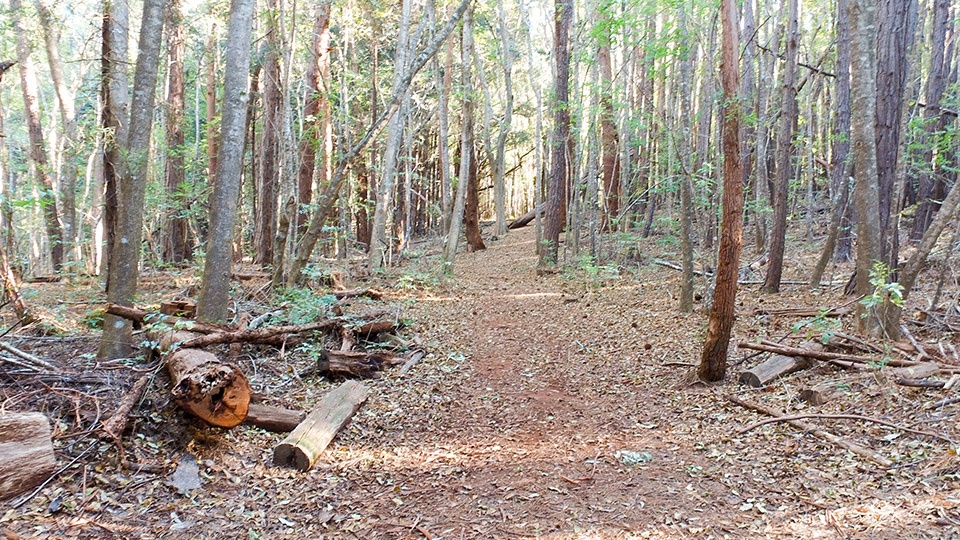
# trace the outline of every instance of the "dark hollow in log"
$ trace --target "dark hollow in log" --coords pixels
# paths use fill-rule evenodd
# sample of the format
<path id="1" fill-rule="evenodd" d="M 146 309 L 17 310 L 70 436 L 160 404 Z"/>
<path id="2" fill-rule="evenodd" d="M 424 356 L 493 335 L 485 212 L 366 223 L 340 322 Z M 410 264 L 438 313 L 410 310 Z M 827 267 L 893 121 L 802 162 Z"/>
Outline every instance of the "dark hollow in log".
<path id="1" fill-rule="evenodd" d="M 274 453 L 274 465 L 292 467 L 302 471 L 309 470 L 342 427 L 346 425 L 371 391 L 361 383 L 354 381 L 346 381 L 327 395 L 305 420 L 276 447 Z"/>
<path id="2" fill-rule="evenodd" d="M 179 349 L 169 355 L 165 360 L 173 387 L 171 393 L 176 403 L 183 409 L 215 426 L 229 428 L 239 425 L 245 418 L 248 412 L 251 391 L 246 376 L 236 367 L 222 362 L 213 354 L 195 349 Z"/>
<path id="3" fill-rule="evenodd" d="M 40 413 L 13 413 L 0 415 L 0 500 L 5 500 L 24 492 L 41 484 L 54 472 L 56 463 L 51 438 L 51 429 L 47 417 Z"/>

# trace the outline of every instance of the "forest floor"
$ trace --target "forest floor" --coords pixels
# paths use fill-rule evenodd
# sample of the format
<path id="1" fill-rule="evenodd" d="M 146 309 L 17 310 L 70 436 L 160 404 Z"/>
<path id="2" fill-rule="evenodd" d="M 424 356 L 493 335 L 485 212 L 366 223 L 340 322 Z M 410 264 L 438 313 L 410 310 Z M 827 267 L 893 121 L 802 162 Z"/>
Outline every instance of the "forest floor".
<path id="1" fill-rule="evenodd" d="M 826 363 L 782 378 L 759 390 L 737 384 L 738 375 L 763 358 L 735 348 L 736 343 L 763 339 L 799 343 L 813 325 L 795 331 L 804 318 L 769 314 L 776 308 L 844 306 L 852 301 L 842 295 L 843 267 L 835 287 L 787 286 L 780 295 L 761 295 L 757 284 L 741 286 L 727 381 L 716 387 L 685 383 L 698 360 L 705 326 L 706 305 L 685 316 L 677 311 L 679 273 L 646 260 L 621 269 L 586 265 L 556 274 L 537 276 L 532 226 L 488 243 L 488 250 L 458 256 L 454 278 L 432 284 L 422 269 L 436 263 L 427 256 L 410 263 L 389 283 L 391 302 L 411 324 L 404 335 L 419 342 L 429 354 L 402 379 L 394 369 L 369 382 L 371 396 L 310 472 L 273 467 L 272 450 L 282 436 L 244 425 L 229 431 L 204 427 L 177 410 L 169 400 L 166 373 L 158 373 L 123 440 L 128 468 L 121 467 L 114 443 L 96 438 L 94 429 L 148 363 L 95 363 L 96 332 L 77 330 L 65 339 L 8 335 L 4 339 L 77 374 L 73 379 L 14 373 L 0 362 L 0 411 L 41 410 L 53 419 L 59 472 L 44 488 L 5 504 L 0 513 L 0 538 L 264 538 L 453 539 L 530 538 L 559 539 L 715 538 L 960 538 L 960 463 L 955 446 L 932 437 L 863 421 L 808 419 L 814 426 L 871 449 L 895 464 L 887 469 L 783 422 L 740 431 L 763 417 L 729 402 L 729 395 L 779 408 L 787 413 L 857 413 L 959 441 L 958 404 L 931 407 L 950 392 L 899 387 L 881 372 L 849 379 L 840 398 L 816 408 L 797 399 L 800 389 L 849 376 Z M 297 376 L 312 361 L 297 352 L 250 346 L 236 359 L 267 403 L 308 410 L 332 385 L 323 378 Z M 27 286 L 49 317 L 75 321 L 100 300 L 73 283 Z M 144 296 L 169 297 L 194 284 L 193 275 L 145 276 Z M 930 343 L 959 340 L 950 326 L 913 329 L 918 339 Z M 199 468 L 193 488 L 172 472 L 192 456 Z M 848 332 L 855 325 L 851 315 L 840 319 Z"/>

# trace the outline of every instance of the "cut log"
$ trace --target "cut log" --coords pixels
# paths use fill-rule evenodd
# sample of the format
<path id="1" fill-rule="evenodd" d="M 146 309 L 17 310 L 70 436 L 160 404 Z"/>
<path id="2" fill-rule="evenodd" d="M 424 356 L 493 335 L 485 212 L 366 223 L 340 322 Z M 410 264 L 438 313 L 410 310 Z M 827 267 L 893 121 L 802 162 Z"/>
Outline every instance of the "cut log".
<path id="1" fill-rule="evenodd" d="M 750 369 L 742 373 L 739 379 L 739 383 L 753 387 L 761 387 L 780 376 L 804 369 L 808 368 L 811 364 L 808 358 L 779 355 L 773 355 L 765 361 Z"/>
<path id="2" fill-rule="evenodd" d="M 246 424 L 252 425 L 269 431 L 281 433 L 287 433 L 292 431 L 303 421 L 306 416 L 304 412 L 253 403 L 249 405 L 248 412 L 244 422 Z"/>
<path id="3" fill-rule="evenodd" d="M 166 357 L 165 361 L 173 387 L 171 392 L 177 405 L 214 426 L 230 428 L 240 424 L 245 418 L 248 412 L 251 390 L 246 377 L 237 367 L 223 363 L 213 354 L 198 349 L 178 349 Z"/>
<path id="4" fill-rule="evenodd" d="M 38 486 L 53 474 L 56 463 L 51 437 L 51 429 L 47 417 L 40 413 L 14 413 L 0 415 L 0 500 L 5 500 Z"/>
<path id="5" fill-rule="evenodd" d="M 327 395 L 299 426 L 274 449 L 274 465 L 292 467 L 302 471 L 309 470 L 336 435 L 349 421 L 369 394 L 369 388 L 355 381 L 346 381 Z"/>
<path id="6" fill-rule="evenodd" d="M 159 310 L 161 314 L 169 316 L 183 317 L 190 318 L 194 317 L 196 313 L 196 303 L 191 300 L 172 300 L 167 302 L 162 302 Z"/>
<path id="7" fill-rule="evenodd" d="M 377 334 L 384 333 L 393 332 L 402 327 L 403 325 L 401 320 L 383 320 L 367 322 L 355 328 L 355 333 L 366 338 Z"/>

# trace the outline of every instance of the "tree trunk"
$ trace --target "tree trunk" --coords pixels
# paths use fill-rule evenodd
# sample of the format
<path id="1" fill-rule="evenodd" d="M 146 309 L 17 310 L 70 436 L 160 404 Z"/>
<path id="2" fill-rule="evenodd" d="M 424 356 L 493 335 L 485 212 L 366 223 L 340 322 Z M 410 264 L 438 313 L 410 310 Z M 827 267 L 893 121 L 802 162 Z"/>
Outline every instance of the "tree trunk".
<path id="1" fill-rule="evenodd" d="M 857 213 L 856 294 L 870 294 L 871 290 L 871 270 L 876 262 L 881 261 L 881 232 L 879 202 L 879 186 L 877 174 L 877 152 L 875 119 L 877 98 L 876 87 L 875 41 L 876 37 L 876 5 L 870 0 L 850 0 L 851 42 L 851 107 L 852 117 L 851 134 L 855 172 L 855 184 L 854 195 Z M 864 306 L 858 302 L 858 328 L 861 333 L 878 336 L 883 332 L 874 314 L 864 312 Z"/>
<path id="2" fill-rule="evenodd" d="M 173 205 L 172 214 L 164 225 L 163 260 L 168 263 L 179 264 L 192 259 L 192 244 L 188 221 L 185 216 L 189 202 L 181 193 L 185 180 L 184 167 L 185 134 L 183 129 L 185 98 L 184 63 L 185 45 L 181 0 L 170 0 L 167 17 L 168 33 L 168 97 L 166 125 L 166 143 L 168 155 L 166 161 L 166 193 Z"/>
<path id="3" fill-rule="evenodd" d="M 830 176 L 831 190 L 833 194 L 833 205 L 827 239 L 811 277 L 811 286 L 816 287 L 820 284 L 824 272 L 838 245 L 838 239 L 844 229 L 844 216 L 850 201 L 850 164 L 848 159 L 850 150 L 850 56 L 849 0 L 838 0 L 837 9 L 837 53 L 834 122 L 834 135 L 832 142 Z"/>
<path id="4" fill-rule="evenodd" d="M 403 133 L 404 117 L 404 107 L 398 107 L 400 112 L 392 116 L 389 121 L 386 145 L 384 152 L 382 174 L 379 179 L 374 217 L 371 233 L 371 240 L 368 252 L 368 268 L 373 271 L 379 270 L 384 265 L 387 255 L 392 249 L 392 240 L 388 237 L 387 218 L 393 208 L 394 200 L 393 195 L 399 150 Z M 399 95 L 402 100 L 410 88 L 403 85 L 403 80 L 415 43 L 411 43 L 409 28 L 411 22 L 412 0 L 402 0 L 401 15 L 396 51 L 394 79 L 392 89 L 393 95 Z"/>
<path id="5" fill-rule="evenodd" d="M 221 123 L 221 142 L 217 160 L 218 164 L 216 179 L 210 203 L 210 223 L 202 285 L 197 306 L 197 317 L 206 321 L 222 321 L 227 319 L 229 303 L 229 289 L 233 251 L 233 239 L 243 160 L 244 140 L 248 96 L 247 89 L 247 76 L 250 65 L 251 28 L 255 1 L 251 0 L 232 0 L 231 5 L 227 39 L 223 111 Z"/>
<path id="6" fill-rule="evenodd" d="M 471 146 L 465 147 L 461 146 L 461 159 L 465 159 L 469 165 L 467 169 L 467 189 L 464 213 L 464 225 L 468 251 L 472 252 L 484 250 L 486 247 L 482 238 L 479 223 L 479 196 L 478 169 L 475 148 L 473 144 L 473 123 L 471 120 L 469 140 Z"/>
<path id="7" fill-rule="evenodd" d="M 473 148 L 473 123 L 474 105 L 472 96 L 473 90 L 472 74 L 473 42 L 473 11 L 470 7 L 464 15 L 461 39 L 461 58 L 462 62 L 461 83 L 462 102 L 461 107 L 462 119 L 461 123 L 460 156 L 457 191 L 450 220 L 450 225 L 444 249 L 444 266 L 443 271 L 448 274 L 452 272 L 458 246 L 462 223 L 464 219 L 468 191 L 471 162 L 475 159 L 472 151 L 464 152 L 464 148 Z"/>
<path id="8" fill-rule="evenodd" d="M 57 97 L 63 128 L 63 134 L 60 142 L 63 152 L 59 189 L 64 252 L 66 261 L 75 260 L 74 249 L 77 239 L 76 199 L 75 194 L 78 171 L 77 161 L 78 155 L 78 134 L 74 101 L 75 97 L 65 82 L 59 52 L 59 34 L 55 26 L 58 22 L 43 1 L 39 0 L 36 3 L 40 21 L 42 27 L 51 77 Z"/>
<path id="9" fill-rule="evenodd" d="M 129 16 L 128 3 L 124 1 L 105 0 L 102 29 L 101 74 L 102 78 L 101 93 L 103 103 L 102 124 L 105 132 L 104 143 L 103 164 L 104 190 L 103 227 L 106 239 L 105 256 L 102 260 L 101 275 L 108 276 L 116 230 L 118 207 L 118 178 L 122 160 L 122 146 L 127 139 L 129 128 L 130 102 L 127 73 Z"/>
<path id="10" fill-rule="evenodd" d="M 118 210 L 115 241 L 109 256 L 111 260 L 108 277 L 107 298 L 109 302 L 128 306 L 132 304 L 137 288 L 144 213 L 144 204 L 148 174 L 150 138 L 152 128 L 156 83 L 160 58 L 160 36 L 162 32 L 165 0 L 147 0 L 144 5 L 130 114 L 128 137 L 124 145 L 118 180 Z M 103 335 L 98 354 L 99 359 L 114 359 L 129 356 L 133 344 L 131 322 L 111 315 L 104 315 Z"/>
<path id="11" fill-rule="evenodd" d="M 256 193 L 254 219 L 254 263 L 262 265 L 272 264 L 273 260 L 273 245 L 276 232 L 276 215 L 278 187 L 280 180 L 280 150 L 283 126 L 282 95 L 280 57 L 283 46 L 281 37 L 279 20 L 281 16 L 279 0 L 269 0 L 264 24 L 265 38 L 265 49 L 263 75 L 263 125 L 261 133 L 259 172 L 255 177 Z"/>
<path id="12" fill-rule="evenodd" d="M 876 171 L 878 178 L 878 204 L 880 235 L 880 255 L 878 259 L 892 269 L 897 265 L 898 238 L 897 223 L 892 214 L 896 212 L 894 197 L 898 155 L 900 151 L 901 126 L 903 105 L 908 74 L 908 53 L 912 44 L 917 15 L 916 0 L 878 0 L 876 22 L 876 96 L 875 114 L 876 122 L 875 134 L 876 140 Z"/>
<path id="13" fill-rule="evenodd" d="M 680 184 L 681 265 L 682 271 L 679 310 L 683 313 L 690 313 L 693 309 L 694 263 L 692 233 L 692 188 L 693 174 L 690 156 L 690 142 L 691 128 L 690 115 L 683 112 L 691 110 L 691 92 L 694 60 L 690 35 L 686 33 L 687 24 L 686 13 L 686 6 L 682 3 L 679 8 L 679 28 L 683 29 L 682 40 L 682 51 L 680 59 L 679 114 L 681 122 L 679 138 Z"/>
<path id="14" fill-rule="evenodd" d="M 941 101 L 946 90 L 949 67 L 945 62 L 946 36 L 949 23 L 950 0 L 934 0 L 932 8 L 933 14 L 930 45 L 930 64 L 924 99 L 926 104 L 922 111 L 925 146 L 923 152 L 922 163 L 917 196 L 919 203 L 910 233 L 910 239 L 916 243 L 920 240 L 932 221 L 937 204 L 933 199 L 938 176 L 943 174 L 934 153 L 934 149 L 936 132 L 943 127 L 940 120 L 942 118 Z"/>
<path id="15" fill-rule="evenodd" d="M 766 293 L 779 293 L 782 275 L 787 221 L 789 185 L 793 174 L 792 158 L 793 154 L 793 136 L 798 114 L 797 97 L 797 59 L 799 34 L 798 25 L 798 0 L 788 0 L 787 29 L 785 37 L 786 45 L 779 130 L 777 138 L 777 152 L 774 189 L 771 193 L 773 216 L 767 272 L 762 289 Z"/>
<path id="16" fill-rule="evenodd" d="M 17 38 L 17 57 L 24 102 L 24 113 L 28 129 L 30 159 L 34 163 L 37 179 L 42 188 L 40 200 L 47 237 L 52 268 L 55 273 L 60 271 L 63 261 L 63 233 L 60 225 L 54 186 L 50 173 L 51 168 L 48 161 L 41 122 L 38 93 L 38 84 L 36 72 L 31 58 L 29 37 L 22 25 L 21 14 L 21 0 L 10 0 L 10 10 L 15 34 Z"/>
<path id="17" fill-rule="evenodd" d="M 499 126 L 499 131 L 496 144 L 496 156 L 493 163 L 494 195 L 496 214 L 496 233 L 498 237 L 507 233 L 506 186 L 505 174 L 506 170 L 506 141 L 511 130 L 514 101 L 512 75 L 514 56 L 512 39 L 507 24 L 506 13 L 503 0 L 498 0 L 499 27 L 500 45 L 502 51 L 502 65 L 504 77 L 504 116 Z"/>
<path id="18" fill-rule="evenodd" d="M 325 148 L 327 137 L 323 119 L 329 117 L 329 102 L 328 98 L 330 79 L 329 73 L 330 37 L 329 29 L 331 0 L 324 0 L 317 7 L 313 29 L 313 37 L 310 47 L 310 57 L 305 76 L 306 84 L 303 113 L 305 124 L 299 147 L 300 160 L 298 170 L 298 201 L 301 209 L 307 207 L 312 201 L 314 174 L 316 162 L 317 149 L 322 142 Z M 297 231 L 305 229 L 308 215 L 297 211 Z M 330 156 L 325 153 L 321 157 L 324 161 L 324 169 Z"/>
<path id="19" fill-rule="evenodd" d="M 734 321 L 740 250 L 742 243 L 743 190 L 741 152 L 739 136 L 742 112 L 738 96 L 739 74 L 738 14 L 735 0 L 721 0 L 722 48 L 721 80 L 723 89 L 723 175 L 724 179 L 723 212 L 714 297 L 708 321 L 707 333 L 698 371 L 699 378 L 705 381 L 720 381 L 725 376 L 730 335 Z"/>
<path id="20" fill-rule="evenodd" d="M 540 252 L 539 266 L 542 270 L 554 267 L 558 261 L 560 232 L 565 221 L 566 190 L 568 173 L 567 158 L 567 149 L 570 136 L 569 88 L 570 76 L 570 31 L 573 14 L 573 0 L 555 0 L 555 39 L 554 50 L 556 70 L 554 105 L 554 128 L 551 144 L 551 165 L 546 206 L 543 245 Z"/>
<path id="21" fill-rule="evenodd" d="M 218 139 L 217 135 L 218 127 L 216 120 L 217 111 L 216 107 L 217 63 L 217 30 L 216 23 L 212 23 L 207 39 L 205 57 L 206 58 L 205 75 L 206 105 L 206 114 L 205 123 L 206 127 L 207 157 L 208 161 L 207 174 L 208 182 L 213 182 L 217 175 L 218 165 Z"/>

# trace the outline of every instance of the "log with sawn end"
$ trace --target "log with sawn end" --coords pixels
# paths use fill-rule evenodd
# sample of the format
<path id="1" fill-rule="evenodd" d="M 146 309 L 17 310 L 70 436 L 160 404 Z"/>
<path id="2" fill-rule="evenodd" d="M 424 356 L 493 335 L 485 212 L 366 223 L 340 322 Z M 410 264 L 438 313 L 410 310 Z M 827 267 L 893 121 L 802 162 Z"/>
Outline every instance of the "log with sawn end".
<path id="1" fill-rule="evenodd" d="M 306 416 L 304 412 L 259 404 L 251 403 L 244 423 L 258 427 L 269 431 L 281 433 L 287 433 L 292 431 L 303 421 Z"/>
<path id="2" fill-rule="evenodd" d="M 274 450 L 274 465 L 292 467 L 302 471 L 309 470 L 336 435 L 349 421 L 369 394 L 370 389 L 361 383 L 352 380 L 345 382 L 328 394 L 297 428 L 284 439 Z"/>
<path id="3" fill-rule="evenodd" d="M 46 416 L 40 413 L 13 413 L 0 415 L 0 500 L 8 499 L 39 485 L 54 473 L 56 462 L 52 444 L 50 423 Z"/>

